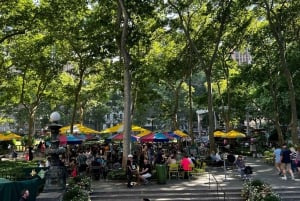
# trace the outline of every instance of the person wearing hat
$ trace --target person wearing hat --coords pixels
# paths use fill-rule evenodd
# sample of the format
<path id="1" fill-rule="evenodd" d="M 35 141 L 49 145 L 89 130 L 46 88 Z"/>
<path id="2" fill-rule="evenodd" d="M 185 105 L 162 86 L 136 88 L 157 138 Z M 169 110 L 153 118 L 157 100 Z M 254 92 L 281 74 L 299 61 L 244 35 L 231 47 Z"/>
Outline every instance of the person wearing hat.
<path id="1" fill-rule="evenodd" d="M 129 154 L 127 158 L 127 166 L 126 170 L 127 180 L 127 187 L 129 188 L 133 187 L 132 183 L 133 175 L 136 174 L 137 174 L 137 166 L 133 161 L 133 155 L 131 154 Z"/>

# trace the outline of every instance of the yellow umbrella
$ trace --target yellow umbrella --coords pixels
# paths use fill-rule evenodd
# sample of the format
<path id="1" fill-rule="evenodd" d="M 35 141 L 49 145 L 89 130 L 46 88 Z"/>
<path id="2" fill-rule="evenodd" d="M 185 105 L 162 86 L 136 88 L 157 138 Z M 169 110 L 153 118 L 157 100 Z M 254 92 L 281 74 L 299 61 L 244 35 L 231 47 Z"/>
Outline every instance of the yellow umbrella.
<path id="1" fill-rule="evenodd" d="M 15 139 L 21 139 L 22 137 L 14 133 L 10 133 L 6 135 L 4 134 L 0 134 L 0 141 L 7 141 Z"/>
<path id="2" fill-rule="evenodd" d="M 119 132 L 119 133 L 124 131 L 124 127 L 123 124 L 118 124 L 114 126 L 106 129 L 100 132 L 101 133 L 112 133 Z M 132 131 L 136 131 L 141 132 L 147 130 L 143 128 L 135 125 L 132 125 L 131 129 Z"/>
<path id="3" fill-rule="evenodd" d="M 183 138 L 187 138 L 190 136 L 185 133 L 179 130 L 175 130 L 174 133 L 180 137 Z"/>
<path id="4" fill-rule="evenodd" d="M 151 133 L 152 131 L 145 129 L 144 130 L 137 134 L 136 136 L 138 137 L 142 137 L 147 135 Z"/>
<path id="5" fill-rule="evenodd" d="M 246 135 L 238 131 L 232 130 L 228 132 L 227 132 L 225 136 L 223 137 L 226 138 L 245 138 L 246 136 Z"/>
<path id="6" fill-rule="evenodd" d="M 215 131 L 214 133 L 214 137 L 225 137 L 226 135 L 226 133 L 221 131 Z"/>
<path id="7" fill-rule="evenodd" d="M 100 134 L 100 132 L 93 129 L 87 127 L 80 124 L 74 124 L 73 127 L 73 132 L 76 133 L 76 132 L 86 134 Z M 67 126 L 60 128 L 60 132 L 61 134 L 65 134 L 70 133 L 71 128 L 70 126 Z"/>
<path id="8" fill-rule="evenodd" d="M 0 133 L 0 141 L 6 141 L 6 136 Z"/>

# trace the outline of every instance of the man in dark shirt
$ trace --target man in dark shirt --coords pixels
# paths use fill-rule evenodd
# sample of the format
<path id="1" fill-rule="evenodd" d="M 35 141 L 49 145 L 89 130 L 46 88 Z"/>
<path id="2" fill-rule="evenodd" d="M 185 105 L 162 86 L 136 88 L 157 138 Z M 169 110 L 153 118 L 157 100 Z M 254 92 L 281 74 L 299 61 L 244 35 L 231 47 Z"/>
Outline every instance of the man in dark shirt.
<path id="1" fill-rule="evenodd" d="M 139 180 L 141 180 L 144 184 L 148 184 L 149 183 L 148 178 L 150 178 L 152 176 L 151 171 L 151 165 L 150 165 L 148 160 L 146 159 L 144 159 L 144 166 L 139 174 Z"/>
<path id="2" fill-rule="evenodd" d="M 291 168 L 291 160 L 290 156 L 291 152 L 290 149 L 288 149 L 286 144 L 283 144 L 282 146 L 282 150 L 280 154 L 281 158 L 281 168 L 283 175 L 282 179 L 285 180 L 287 180 L 286 172 L 288 171 L 290 173 L 292 181 L 293 179 L 294 181 L 294 176 L 293 172 Z"/>

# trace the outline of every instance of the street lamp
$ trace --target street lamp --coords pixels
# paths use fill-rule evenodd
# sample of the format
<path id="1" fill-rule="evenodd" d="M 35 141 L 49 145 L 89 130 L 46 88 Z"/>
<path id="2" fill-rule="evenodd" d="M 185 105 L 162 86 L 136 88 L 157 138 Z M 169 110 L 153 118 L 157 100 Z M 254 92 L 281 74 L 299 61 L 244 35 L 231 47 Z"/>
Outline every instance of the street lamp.
<path id="1" fill-rule="evenodd" d="M 51 113 L 50 118 L 51 125 L 50 123 L 49 128 L 51 132 L 51 148 L 58 148 L 58 142 L 59 144 L 57 137 L 59 134 L 59 129 L 62 127 L 59 123 L 58 125 L 58 121 L 62 118 L 61 117 L 59 113 L 55 111 L 56 112 Z"/>
<path id="2" fill-rule="evenodd" d="M 47 127 L 50 129 L 51 133 L 51 145 L 50 149 L 48 149 L 46 153 L 52 157 L 50 157 L 51 163 L 50 167 L 48 170 L 45 176 L 46 180 L 45 189 L 48 190 L 58 190 L 65 189 L 66 179 L 66 174 L 65 167 L 61 166 L 60 163 L 59 154 L 61 154 L 65 153 L 65 149 L 63 148 L 59 148 L 59 141 L 57 138 L 59 134 L 59 130 L 62 126 L 57 122 L 62 118 L 58 112 L 52 112 L 50 116 L 50 120 L 51 124 Z"/>

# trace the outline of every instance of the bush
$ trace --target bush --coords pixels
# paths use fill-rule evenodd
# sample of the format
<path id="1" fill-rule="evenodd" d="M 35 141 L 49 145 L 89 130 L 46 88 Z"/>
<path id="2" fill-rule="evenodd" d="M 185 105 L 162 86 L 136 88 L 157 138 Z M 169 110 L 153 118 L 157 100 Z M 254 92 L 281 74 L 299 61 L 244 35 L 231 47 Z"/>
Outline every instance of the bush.
<path id="1" fill-rule="evenodd" d="M 109 180 L 126 180 L 126 173 L 123 169 L 120 169 L 116 170 L 112 170 L 108 172 L 107 177 Z"/>
<path id="2" fill-rule="evenodd" d="M 63 196 L 63 201 L 87 201 L 91 200 L 89 198 L 88 192 L 81 189 L 79 186 L 75 185 L 69 188 L 67 188 L 67 189 Z"/>
<path id="3" fill-rule="evenodd" d="M 279 195 L 274 192 L 273 191 L 270 185 L 263 182 L 259 180 L 252 180 L 254 181 L 249 181 L 244 184 L 242 191 L 242 197 L 246 199 L 246 201 L 254 200 L 257 201 L 281 201 L 281 199 Z"/>
<path id="4" fill-rule="evenodd" d="M 78 177 L 71 178 L 68 182 L 68 186 L 63 196 L 63 201 L 90 201 L 89 194 L 90 189 L 91 191 L 91 181 L 90 177 L 84 176 L 76 176 Z"/>

